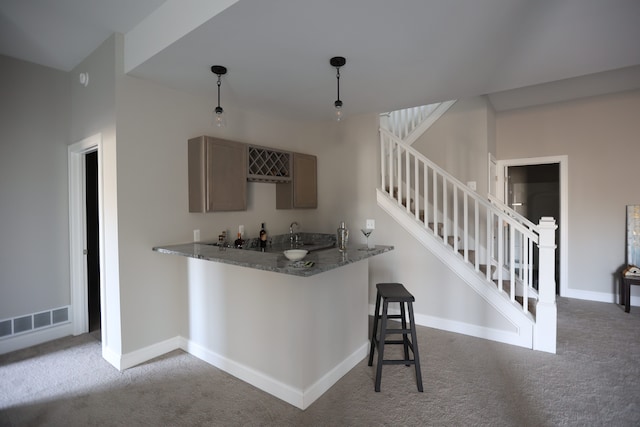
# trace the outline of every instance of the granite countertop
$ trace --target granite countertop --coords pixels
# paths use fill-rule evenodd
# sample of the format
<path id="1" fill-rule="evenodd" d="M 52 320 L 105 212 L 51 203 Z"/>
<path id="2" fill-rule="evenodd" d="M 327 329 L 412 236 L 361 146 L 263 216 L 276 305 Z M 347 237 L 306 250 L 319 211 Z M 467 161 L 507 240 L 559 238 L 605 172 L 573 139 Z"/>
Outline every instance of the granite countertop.
<path id="1" fill-rule="evenodd" d="M 165 254 L 177 255 L 263 270 L 304 277 L 308 277 L 393 250 L 393 246 L 377 245 L 373 248 L 367 249 L 365 245 L 349 245 L 346 252 L 341 252 L 335 247 L 317 250 L 309 252 L 301 262 L 294 262 L 287 259 L 281 251 L 263 252 L 252 250 L 215 246 L 211 243 L 203 242 L 188 243 L 154 247 L 153 251 Z M 297 267 L 302 264 L 307 266 Z"/>

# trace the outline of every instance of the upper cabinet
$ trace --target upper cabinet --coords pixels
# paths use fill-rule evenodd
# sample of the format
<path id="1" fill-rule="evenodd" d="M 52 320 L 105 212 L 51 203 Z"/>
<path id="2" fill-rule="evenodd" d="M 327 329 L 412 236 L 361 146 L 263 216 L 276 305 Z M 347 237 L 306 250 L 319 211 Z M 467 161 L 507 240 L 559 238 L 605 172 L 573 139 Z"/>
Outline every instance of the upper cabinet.
<path id="1" fill-rule="evenodd" d="M 189 212 L 241 211 L 247 209 L 247 144 L 205 136 L 201 136 L 188 140 L 189 198 Z"/>
<path id="2" fill-rule="evenodd" d="M 292 178 L 290 182 L 276 184 L 276 209 L 309 208 L 317 208 L 317 160 L 316 156 L 298 153 L 292 153 Z"/>
<path id="3" fill-rule="evenodd" d="M 276 209 L 317 208 L 317 160 L 316 156 L 267 148 L 206 136 L 188 139 L 189 212 L 241 211 L 247 209 L 247 181 L 276 183 Z"/>

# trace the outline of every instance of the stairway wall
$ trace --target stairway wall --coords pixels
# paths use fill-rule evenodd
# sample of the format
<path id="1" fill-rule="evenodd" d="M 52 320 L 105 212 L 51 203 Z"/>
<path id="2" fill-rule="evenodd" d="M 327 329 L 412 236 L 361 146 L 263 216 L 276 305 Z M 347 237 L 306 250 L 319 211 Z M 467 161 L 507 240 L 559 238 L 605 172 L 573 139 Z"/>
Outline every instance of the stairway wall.
<path id="1" fill-rule="evenodd" d="M 477 192 L 485 196 L 488 192 L 488 153 L 495 153 L 495 114 L 486 97 L 481 96 L 467 99 L 459 100 L 422 135 L 412 146 L 432 161 L 463 182 L 475 181 L 477 185 Z"/>

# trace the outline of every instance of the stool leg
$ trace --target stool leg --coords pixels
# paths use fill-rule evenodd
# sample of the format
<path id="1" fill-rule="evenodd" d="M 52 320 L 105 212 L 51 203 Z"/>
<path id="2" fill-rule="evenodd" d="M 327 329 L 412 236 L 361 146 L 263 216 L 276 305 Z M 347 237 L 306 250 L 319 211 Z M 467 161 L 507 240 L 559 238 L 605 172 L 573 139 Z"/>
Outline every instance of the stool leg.
<path id="1" fill-rule="evenodd" d="M 383 303 L 381 327 L 378 350 L 378 356 L 376 374 L 375 389 L 376 393 L 380 391 L 381 378 L 385 343 L 386 339 L 387 319 L 388 301 L 385 299 Z"/>
<path id="2" fill-rule="evenodd" d="M 416 374 L 417 387 L 419 392 L 423 392 L 423 386 L 421 372 L 417 339 L 413 309 L 412 302 L 408 302 L 408 307 L 410 324 L 411 334 L 412 347 Z"/>
<path id="3" fill-rule="evenodd" d="M 379 292 L 377 294 L 376 300 L 374 317 L 372 333 L 371 340 L 370 353 L 369 355 L 368 366 L 372 366 L 375 348 L 375 344 L 377 333 L 378 322 L 380 317 L 379 313 L 381 296 Z"/>
<path id="4" fill-rule="evenodd" d="M 404 351 L 404 361 L 410 361 L 409 357 L 408 342 L 409 342 L 407 333 L 403 333 L 402 335 Z M 406 319 L 405 303 L 403 302 L 399 302 L 400 306 L 401 321 L 401 325 L 402 329 L 407 330 Z M 408 362 L 405 366 L 411 366 Z"/>

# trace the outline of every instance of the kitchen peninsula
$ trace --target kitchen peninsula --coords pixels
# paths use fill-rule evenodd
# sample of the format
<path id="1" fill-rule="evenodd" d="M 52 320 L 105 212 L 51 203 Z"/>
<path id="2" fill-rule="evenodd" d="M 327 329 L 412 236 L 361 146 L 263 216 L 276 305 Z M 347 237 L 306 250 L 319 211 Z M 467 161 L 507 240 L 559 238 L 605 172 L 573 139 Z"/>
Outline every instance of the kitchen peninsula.
<path id="1" fill-rule="evenodd" d="M 156 252 L 187 257 L 188 321 L 184 347 L 191 354 L 301 409 L 305 409 L 366 356 L 368 349 L 368 288 L 369 258 L 393 250 L 393 246 L 377 246 L 371 249 L 356 245 L 341 253 L 334 247 L 311 251 L 305 258 L 302 267 L 286 259 L 281 251 L 262 252 L 244 249 L 226 248 L 204 243 L 186 243 L 152 248 Z"/>

